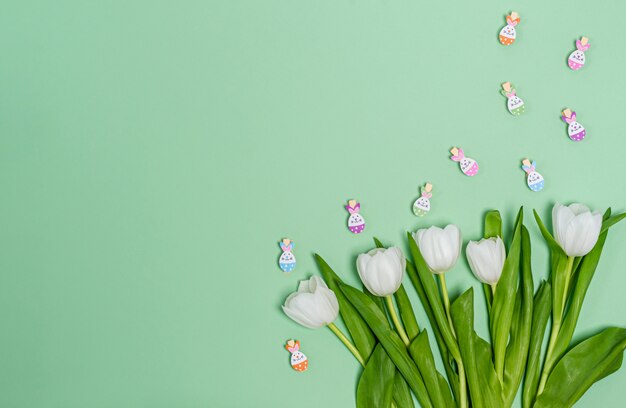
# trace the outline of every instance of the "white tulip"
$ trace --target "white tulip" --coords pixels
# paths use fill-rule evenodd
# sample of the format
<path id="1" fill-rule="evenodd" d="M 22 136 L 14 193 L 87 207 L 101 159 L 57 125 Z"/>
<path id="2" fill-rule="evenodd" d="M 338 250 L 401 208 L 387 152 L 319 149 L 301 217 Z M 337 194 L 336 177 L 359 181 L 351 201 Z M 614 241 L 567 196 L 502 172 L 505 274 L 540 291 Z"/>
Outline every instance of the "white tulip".
<path id="1" fill-rule="evenodd" d="M 460 229 L 455 225 L 451 224 L 442 229 L 435 226 L 425 229 L 421 229 L 413 233 L 413 237 L 424 259 L 433 273 L 438 274 L 444 273 L 451 269 L 456 264 L 461 248 L 462 239 Z"/>
<path id="2" fill-rule="evenodd" d="M 370 292 L 375 295 L 381 297 L 385 297 L 394 294 L 398 289 L 401 283 L 406 265 L 406 260 L 401 250 L 396 247 L 391 247 L 387 249 L 380 248 L 369 251 L 368 253 L 360 254 L 357 259 L 357 267 L 359 275 L 363 283 Z"/>
<path id="3" fill-rule="evenodd" d="M 477 242 L 473 241 L 469 242 L 466 249 L 466 254 L 471 270 L 479 281 L 491 285 L 495 285 L 500 278 L 506 257 L 506 253 L 504 243 L 500 237 L 484 239 Z"/>
<path id="4" fill-rule="evenodd" d="M 298 323 L 309 328 L 317 328 L 329 325 L 336 320 L 339 310 L 338 302 L 335 293 L 329 289 L 323 280 L 317 276 L 313 276 L 307 281 L 301 281 L 297 291 L 288 296 L 285 303 L 282 307 L 285 314 Z"/>
<path id="5" fill-rule="evenodd" d="M 580 204 L 573 204 L 566 206 L 556 203 L 553 209 L 552 215 L 553 219 L 553 231 L 555 239 L 569 257 L 583 256 L 590 252 L 597 242 L 600 232 L 602 224 L 602 214 L 596 210 L 593 214 L 587 206 Z"/>

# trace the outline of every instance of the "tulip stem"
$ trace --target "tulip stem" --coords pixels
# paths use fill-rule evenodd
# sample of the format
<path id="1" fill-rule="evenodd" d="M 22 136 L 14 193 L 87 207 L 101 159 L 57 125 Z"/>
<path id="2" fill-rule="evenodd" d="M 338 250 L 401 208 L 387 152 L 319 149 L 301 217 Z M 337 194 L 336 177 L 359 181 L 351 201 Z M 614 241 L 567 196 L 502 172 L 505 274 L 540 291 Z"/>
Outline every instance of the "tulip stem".
<path id="1" fill-rule="evenodd" d="M 389 312 L 395 327 L 406 346 L 409 347 L 410 341 L 399 319 L 393 303 L 392 295 L 385 296 L 385 298 Z"/>
<path id="2" fill-rule="evenodd" d="M 450 311 L 450 302 L 445 279 L 445 272 L 437 275 L 439 279 L 444 306 L 450 327 L 453 334 L 456 339 L 456 335 L 453 323 L 452 322 Z"/>
<path id="3" fill-rule="evenodd" d="M 460 403 L 460 408 L 467 408 L 467 390 L 465 372 L 463 364 L 460 358 L 457 362 L 459 378 L 459 385 L 460 397 L 459 395 Z"/>
<path id="4" fill-rule="evenodd" d="M 553 361 L 554 357 L 553 354 L 564 315 L 566 302 L 567 302 L 567 295 L 569 291 L 569 286 L 575 257 L 571 256 L 568 259 L 567 266 L 565 272 L 565 281 L 563 291 L 563 298 L 560 311 L 562 315 L 558 316 L 553 313 L 553 321 L 551 329 L 551 332 L 541 377 L 540 383 L 539 383 L 537 395 L 541 394 L 544 389 L 551 370 L 554 363 Z"/>
<path id="5" fill-rule="evenodd" d="M 328 323 L 328 327 L 344 344 L 351 352 L 363 367 L 365 367 L 365 362 L 363 358 L 359 352 L 356 348 L 337 326 L 333 323 Z"/>

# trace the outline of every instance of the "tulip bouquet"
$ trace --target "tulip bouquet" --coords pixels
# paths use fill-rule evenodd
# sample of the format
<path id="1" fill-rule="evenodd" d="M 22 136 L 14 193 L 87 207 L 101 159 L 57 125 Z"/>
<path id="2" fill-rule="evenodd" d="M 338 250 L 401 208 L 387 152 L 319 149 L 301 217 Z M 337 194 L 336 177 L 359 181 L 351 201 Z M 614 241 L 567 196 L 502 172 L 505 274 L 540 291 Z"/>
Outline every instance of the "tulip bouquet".
<path id="1" fill-rule="evenodd" d="M 316 276 L 300 283 L 299 291 L 286 298 L 283 310 L 293 320 L 309 328 L 328 327 L 346 346 L 363 367 L 356 393 L 356 407 L 414 407 L 413 394 L 422 407 L 510 407 L 522 383 L 523 407 L 568 407 L 573 405 L 592 384 L 619 369 L 626 346 L 626 328 L 610 327 L 574 345 L 572 339 L 585 295 L 597 266 L 610 227 L 624 218 L 626 214 L 611 216 L 610 208 L 603 215 L 579 204 L 554 206 L 552 235 L 535 212 L 535 219 L 551 253 L 550 280 L 541 282 L 535 292 L 531 267 L 531 245 L 529 233 L 523 222 L 523 209 L 518 212 L 507 251 L 499 211 L 486 213 L 482 240 L 468 242 L 465 252 L 471 270 L 482 284 L 489 323 L 489 341 L 478 336 L 474 329 L 474 293 L 471 287 L 456 299 L 450 299 L 446 285 L 446 274 L 454 268 L 462 249 L 462 237 L 458 226 L 432 227 L 407 234 L 408 248 L 412 259 L 408 261 L 399 247 L 386 247 L 375 238 L 376 248 L 357 257 L 356 267 L 363 286 L 362 290 L 346 285 L 320 255 L 315 256 L 324 280 Z M 431 332 L 419 326 L 407 292 L 402 282 L 406 273 L 430 322 Z M 431 342 L 433 338 L 443 363 L 444 373 L 437 370 Z M 547 349 L 543 356 L 542 346 L 550 315 L 552 319 Z M 349 335 L 342 332 L 334 323 L 340 314 Z"/>

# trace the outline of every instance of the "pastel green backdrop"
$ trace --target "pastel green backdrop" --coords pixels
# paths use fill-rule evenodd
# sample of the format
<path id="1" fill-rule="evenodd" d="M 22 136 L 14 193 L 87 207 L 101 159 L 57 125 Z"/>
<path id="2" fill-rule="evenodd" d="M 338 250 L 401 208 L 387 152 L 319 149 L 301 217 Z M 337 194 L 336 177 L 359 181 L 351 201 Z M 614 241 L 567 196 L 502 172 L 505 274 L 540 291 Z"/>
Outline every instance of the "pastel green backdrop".
<path id="1" fill-rule="evenodd" d="M 626 54 L 617 16 L 626 11 L 622 1 L 430 2 L 404 1 L 64 1 L 11 1 L 0 14 L 0 218 L 0 407 L 352 407 L 360 367 L 329 330 L 308 330 L 285 318 L 279 306 L 300 280 L 317 273 L 311 254 L 318 251 L 349 282 L 356 285 L 355 255 L 372 247 L 372 236 L 405 247 L 404 232 L 432 224 L 458 223 L 466 240 L 480 238 L 483 213 L 500 208 L 509 225 L 521 204 L 533 239 L 533 265 L 536 281 L 547 276 L 547 252 L 530 213 L 534 207 L 546 218 L 554 201 L 581 201 L 599 209 L 626 210 L 624 100 Z M 609 325 L 625 326 L 624 276 L 626 225 L 618 225 L 611 232 L 581 315 L 577 339 Z M 623 407 L 626 369 L 594 385 L 578 406 Z M 528 107 L 522 118 L 509 115 L 498 87 L 503 81 L 513 81 Z M 566 106 L 576 110 L 589 135 L 582 143 L 570 142 L 559 114 Z M 459 145 L 482 166 L 478 177 L 466 178 L 448 157 L 451 146 Z M 410 209 L 419 185 L 429 180 L 434 186 L 431 213 L 424 219 L 415 218 Z M 368 227 L 357 237 L 346 230 L 345 200 L 358 198 Z M 519 160 L 532 157 L 547 180 L 545 190 L 535 194 L 527 188 Z M 513 9 L 521 14 L 517 43 L 505 48 L 496 41 L 506 13 Z M 579 73 L 567 69 L 566 59 L 581 34 L 591 38 L 587 64 Z M 282 274 L 277 265 L 282 237 L 295 239 L 298 267 L 291 275 Z M 292 371 L 284 341 L 298 338 L 311 363 L 306 374 Z M 447 278 L 453 296 L 476 283 L 463 260 Z M 477 295 L 478 331 L 485 335 L 484 305 Z M 408 284 L 421 325 L 427 320 Z"/>

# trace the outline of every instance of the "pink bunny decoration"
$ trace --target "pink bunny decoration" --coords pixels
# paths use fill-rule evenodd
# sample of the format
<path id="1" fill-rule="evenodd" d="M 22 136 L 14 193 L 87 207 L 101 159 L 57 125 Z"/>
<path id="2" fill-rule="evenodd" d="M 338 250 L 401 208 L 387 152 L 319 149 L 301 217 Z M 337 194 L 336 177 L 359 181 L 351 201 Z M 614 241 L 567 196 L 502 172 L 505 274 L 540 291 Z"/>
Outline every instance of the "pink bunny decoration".
<path id="1" fill-rule="evenodd" d="M 584 52 L 588 50 L 590 46 L 590 44 L 587 37 L 581 37 L 581 39 L 576 41 L 576 46 L 577 50 L 573 51 L 570 55 L 568 59 L 568 66 L 573 70 L 578 70 L 582 68 L 585 64 L 586 59 Z"/>
<path id="2" fill-rule="evenodd" d="M 459 163 L 461 170 L 465 175 L 470 176 L 474 176 L 478 173 L 479 167 L 477 162 L 473 159 L 465 157 L 463 150 L 454 146 L 450 151 L 452 155 L 450 158 L 454 161 Z"/>
<path id="3" fill-rule="evenodd" d="M 578 142 L 584 139 L 586 135 L 586 130 L 580 123 L 576 121 L 576 112 L 569 109 L 569 108 L 562 111 L 562 115 L 561 117 L 564 122 L 568 123 L 568 135 L 571 140 Z"/>
<path id="4" fill-rule="evenodd" d="M 345 207 L 350 214 L 348 221 L 348 227 L 350 231 L 356 234 L 360 233 L 364 230 L 365 226 L 365 221 L 363 217 L 359 214 L 360 208 L 360 203 L 356 202 L 356 200 L 349 200 L 347 205 Z"/>

